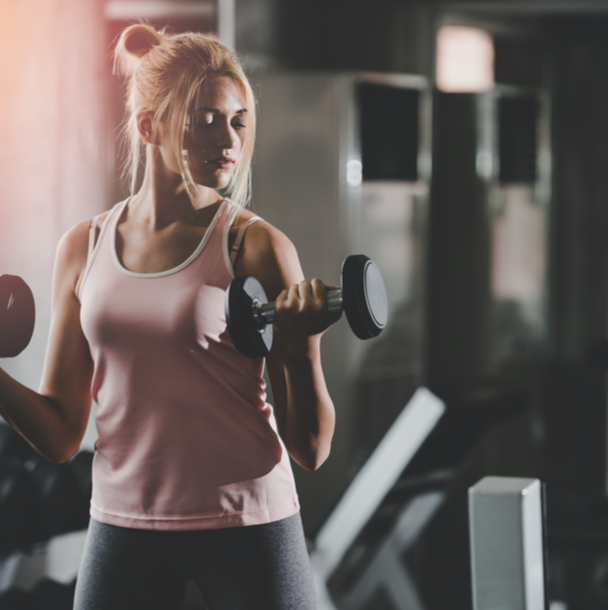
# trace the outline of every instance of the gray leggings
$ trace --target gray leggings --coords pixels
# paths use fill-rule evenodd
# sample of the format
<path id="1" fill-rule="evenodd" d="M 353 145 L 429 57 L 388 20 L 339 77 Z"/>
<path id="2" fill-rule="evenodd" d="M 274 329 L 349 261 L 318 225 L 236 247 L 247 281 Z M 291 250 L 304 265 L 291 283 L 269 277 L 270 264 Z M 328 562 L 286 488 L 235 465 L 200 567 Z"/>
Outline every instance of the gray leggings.
<path id="1" fill-rule="evenodd" d="M 311 569 L 305 545 L 300 513 L 285 519 L 261 525 L 192 531 L 155 531 L 124 528 L 100 523 L 91 519 L 76 588 L 74 610 L 182 610 L 187 581 L 194 581 L 204 597 L 209 610 L 315 610 L 316 604 Z"/>

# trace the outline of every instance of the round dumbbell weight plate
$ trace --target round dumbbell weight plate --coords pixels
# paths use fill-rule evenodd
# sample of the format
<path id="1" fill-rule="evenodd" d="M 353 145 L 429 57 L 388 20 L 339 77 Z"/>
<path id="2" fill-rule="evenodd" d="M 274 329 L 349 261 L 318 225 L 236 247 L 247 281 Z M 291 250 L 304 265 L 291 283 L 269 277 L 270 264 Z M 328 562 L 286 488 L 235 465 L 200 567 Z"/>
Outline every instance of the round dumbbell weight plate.
<path id="1" fill-rule="evenodd" d="M 355 335 L 361 339 L 368 339 L 379 335 L 386 325 L 388 317 L 388 304 L 386 290 L 380 271 L 374 262 L 364 255 L 354 255 L 346 258 L 343 264 L 341 275 L 341 280 L 343 307 L 349 323 Z"/>
<path id="2" fill-rule="evenodd" d="M 247 357 L 252 358 L 264 357 L 269 353 L 273 338 L 273 324 L 266 324 L 262 329 L 258 328 L 252 310 L 253 303 L 257 300 L 261 304 L 267 303 L 268 299 L 260 282 L 254 276 L 242 276 L 232 281 L 226 293 L 225 302 L 225 313 L 230 336 L 236 348 Z"/>
<path id="3" fill-rule="evenodd" d="M 0 357 L 13 357 L 22 352 L 29 343 L 33 333 L 35 321 L 35 307 L 33 295 L 28 285 L 18 276 L 4 275 L 0 277 Z"/>

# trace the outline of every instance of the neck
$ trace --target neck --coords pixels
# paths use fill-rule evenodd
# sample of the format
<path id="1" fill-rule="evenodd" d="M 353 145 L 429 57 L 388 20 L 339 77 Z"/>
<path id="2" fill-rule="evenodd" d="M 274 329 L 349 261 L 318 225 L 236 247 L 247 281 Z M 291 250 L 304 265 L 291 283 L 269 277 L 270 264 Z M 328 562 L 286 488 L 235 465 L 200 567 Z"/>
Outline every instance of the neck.
<path id="1" fill-rule="evenodd" d="M 156 230 L 174 222 L 179 221 L 198 224 L 201 219 L 203 209 L 218 203 L 223 199 L 214 189 L 200 185 L 195 185 L 194 202 L 189 197 L 182 177 L 167 169 L 158 153 L 148 146 L 147 150 L 146 167 L 142 186 L 129 204 L 130 211 L 134 216 L 150 225 Z"/>

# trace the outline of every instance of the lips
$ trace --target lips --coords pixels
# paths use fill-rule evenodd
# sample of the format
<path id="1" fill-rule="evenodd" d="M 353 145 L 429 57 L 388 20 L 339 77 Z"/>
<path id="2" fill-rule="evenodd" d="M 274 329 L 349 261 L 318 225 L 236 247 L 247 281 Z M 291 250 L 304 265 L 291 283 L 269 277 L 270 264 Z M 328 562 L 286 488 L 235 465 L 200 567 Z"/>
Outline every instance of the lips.
<path id="1" fill-rule="evenodd" d="M 231 157 L 226 157 L 222 156 L 211 160 L 207 162 L 210 164 L 216 165 L 222 168 L 228 168 L 232 165 L 234 164 L 234 159 Z"/>

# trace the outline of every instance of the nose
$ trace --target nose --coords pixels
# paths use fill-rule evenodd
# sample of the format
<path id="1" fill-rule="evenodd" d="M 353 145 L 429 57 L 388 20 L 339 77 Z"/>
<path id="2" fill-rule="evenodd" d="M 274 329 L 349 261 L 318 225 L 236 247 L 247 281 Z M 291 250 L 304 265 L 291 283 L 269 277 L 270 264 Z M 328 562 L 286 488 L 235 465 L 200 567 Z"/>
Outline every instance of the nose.
<path id="1" fill-rule="evenodd" d="M 229 122 L 222 122 L 222 125 L 217 134 L 216 145 L 217 147 L 223 149 L 221 150 L 233 149 L 237 146 L 237 138 L 233 128 Z"/>

